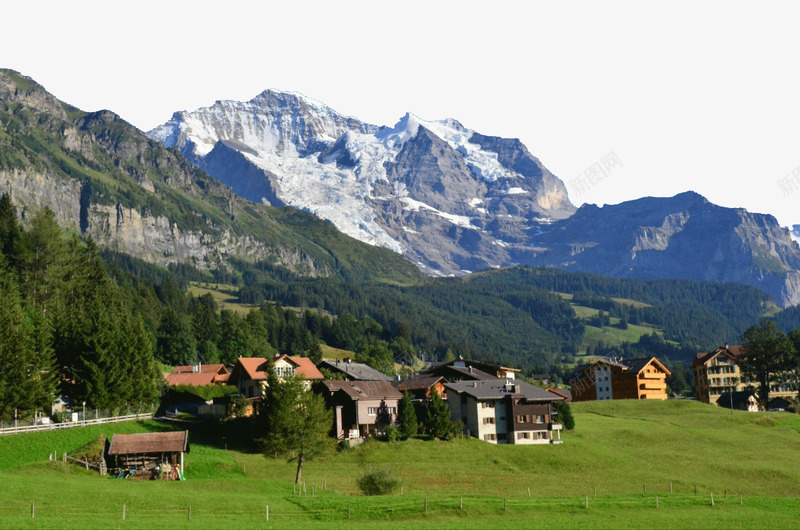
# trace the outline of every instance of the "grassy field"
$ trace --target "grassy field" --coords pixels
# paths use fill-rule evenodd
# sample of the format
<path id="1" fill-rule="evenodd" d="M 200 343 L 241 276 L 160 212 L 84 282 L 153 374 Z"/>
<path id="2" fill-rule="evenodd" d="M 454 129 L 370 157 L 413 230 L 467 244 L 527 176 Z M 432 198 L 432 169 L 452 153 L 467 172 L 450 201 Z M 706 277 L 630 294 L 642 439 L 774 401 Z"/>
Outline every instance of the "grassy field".
<path id="1" fill-rule="evenodd" d="M 210 431 L 193 433 L 191 453 L 186 456 L 187 481 L 168 483 L 112 480 L 72 465 L 47 461 L 48 453 L 73 450 L 102 434 L 173 428 L 156 422 L 132 423 L 0 437 L 0 527 L 122 527 L 122 505 L 126 504 L 128 527 L 244 527 L 253 525 L 283 527 L 452 527 L 475 528 L 504 525 L 531 526 L 539 523 L 559 527 L 764 527 L 796 527 L 800 498 L 800 416 L 783 413 L 759 414 L 728 411 L 688 401 L 648 402 L 608 402 L 575 404 L 576 431 L 564 434 L 564 444 L 549 446 L 494 446 L 471 438 L 447 442 L 418 440 L 396 443 L 374 442 L 312 461 L 305 466 L 306 496 L 293 494 L 294 464 L 242 451 L 227 450 L 222 438 Z M 380 497 L 361 497 L 354 481 L 366 466 L 390 466 L 403 482 L 402 494 Z M 265 505 L 270 505 L 270 523 L 265 522 Z M 188 506 L 192 506 L 192 521 L 188 521 Z M 36 518 L 29 517 L 33 501 Z"/>

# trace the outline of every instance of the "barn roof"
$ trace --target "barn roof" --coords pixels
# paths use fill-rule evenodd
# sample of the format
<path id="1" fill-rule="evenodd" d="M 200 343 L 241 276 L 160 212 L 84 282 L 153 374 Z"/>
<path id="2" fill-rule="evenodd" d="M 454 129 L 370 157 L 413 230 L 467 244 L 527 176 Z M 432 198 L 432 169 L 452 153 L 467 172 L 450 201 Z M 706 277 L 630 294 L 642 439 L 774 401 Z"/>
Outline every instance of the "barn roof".
<path id="1" fill-rule="evenodd" d="M 146 454 L 156 453 L 189 452 L 189 446 L 188 431 L 176 431 L 172 432 L 143 433 L 129 434 L 115 434 L 112 439 L 108 454 L 113 455 Z"/>
<path id="2" fill-rule="evenodd" d="M 228 372 L 223 364 L 198 364 L 200 365 L 176 366 L 170 374 L 166 375 L 166 381 L 169 386 L 185 385 L 200 386 L 208 386 L 226 380 L 228 376 Z"/>

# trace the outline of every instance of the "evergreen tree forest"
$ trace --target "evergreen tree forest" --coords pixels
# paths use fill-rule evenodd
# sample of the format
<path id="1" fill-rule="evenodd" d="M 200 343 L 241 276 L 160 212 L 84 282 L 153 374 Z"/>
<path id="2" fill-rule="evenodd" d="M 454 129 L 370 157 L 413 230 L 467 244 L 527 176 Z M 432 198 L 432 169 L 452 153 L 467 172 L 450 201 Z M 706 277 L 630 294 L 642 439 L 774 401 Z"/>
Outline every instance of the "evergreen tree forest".
<path id="1" fill-rule="evenodd" d="M 152 405 L 158 397 L 158 373 L 153 353 L 152 335 L 148 332 L 142 316 L 135 311 L 131 300 L 110 278 L 96 246 L 91 240 L 83 242 L 76 235 L 66 240 L 51 211 L 44 209 L 35 214 L 27 231 L 21 228 L 7 195 L 0 198 L 0 303 L 0 419 L 22 418 L 47 408 L 57 395 L 66 395 L 96 408 L 109 410 Z"/>

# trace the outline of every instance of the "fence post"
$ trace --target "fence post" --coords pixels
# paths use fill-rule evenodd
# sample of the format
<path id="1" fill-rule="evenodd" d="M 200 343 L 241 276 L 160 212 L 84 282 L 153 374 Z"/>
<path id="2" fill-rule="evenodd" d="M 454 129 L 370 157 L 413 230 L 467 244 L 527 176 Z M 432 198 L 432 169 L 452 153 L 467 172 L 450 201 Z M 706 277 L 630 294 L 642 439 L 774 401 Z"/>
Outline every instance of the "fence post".
<path id="1" fill-rule="evenodd" d="M 670 482 L 670 494 L 674 493 L 673 492 L 673 485 L 671 480 Z"/>
<path id="2" fill-rule="evenodd" d="M 187 515 L 188 517 L 188 521 L 191 521 L 191 506 L 188 506 L 188 511 Z"/>
<path id="3" fill-rule="evenodd" d="M 352 507 L 348 506 L 348 519 L 352 518 L 351 517 L 351 508 Z"/>
<path id="4" fill-rule="evenodd" d="M 714 498 L 713 493 L 714 492 L 710 493 L 711 505 L 713 508 L 714 504 Z"/>
<path id="5" fill-rule="evenodd" d="M 743 505 L 743 497 L 741 493 L 740 494 L 740 505 Z"/>
<path id="6" fill-rule="evenodd" d="M 268 522 L 269 520 L 269 506 L 267 503 L 266 507 L 265 512 L 266 521 Z"/>
<path id="7" fill-rule="evenodd" d="M 695 484 L 694 488 L 695 492 L 695 497 L 697 494 L 697 485 Z"/>
<path id="8" fill-rule="evenodd" d="M 122 516 L 122 520 L 126 520 L 126 504 L 123 504 Z"/>
<path id="9" fill-rule="evenodd" d="M 296 484 L 293 484 L 293 495 L 296 495 Z"/>
<path id="10" fill-rule="evenodd" d="M 586 495 L 585 500 L 585 509 L 588 509 L 589 507 L 589 497 L 590 496 Z"/>
<path id="11" fill-rule="evenodd" d="M 35 518 L 35 504 L 33 501 L 31 504 L 31 517 L 32 519 Z"/>
<path id="12" fill-rule="evenodd" d="M 424 510 L 427 514 L 428 510 L 428 500 L 426 496 L 424 506 Z"/>
<path id="13" fill-rule="evenodd" d="M 656 508 L 659 508 L 659 497 L 660 496 L 656 495 Z"/>
<path id="14" fill-rule="evenodd" d="M 504 498 L 504 508 L 503 508 L 505 512 L 507 509 L 507 500 L 508 499 Z"/>
<path id="15" fill-rule="evenodd" d="M 460 510 L 464 511 L 463 510 L 463 497 L 461 497 L 460 500 Z"/>

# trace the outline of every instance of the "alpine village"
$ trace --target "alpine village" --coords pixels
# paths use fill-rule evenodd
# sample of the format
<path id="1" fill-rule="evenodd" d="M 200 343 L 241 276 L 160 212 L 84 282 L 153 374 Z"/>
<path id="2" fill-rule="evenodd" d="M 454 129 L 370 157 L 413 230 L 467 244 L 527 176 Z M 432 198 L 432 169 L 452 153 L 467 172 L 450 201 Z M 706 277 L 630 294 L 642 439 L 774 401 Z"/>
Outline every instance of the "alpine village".
<path id="1" fill-rule="evenodd" d="M 452 120 L 430 123 L 407 114 L 394 126 L 375 127 L 290 92 L 266 91 L 248 102 L 223 101 L 194 112 L 180 112 L 151 132 L 140 131 L 110 111 L 87 112 L 60 100 L 23 73 L 0 69 L 0 483 L 0 527 L 344 527 L 705 527 L 796 527 L 800 498 L 800 287 L 800 246 L 770 216 L 716 206 L 694 192 L 603 207 L 573 207 L 561 182 L 517 140 L 481 135 Z M 609 171 L 618 161 L 612 156 L 600 162 Z M 369 186 L 349 196 L 345 185 Z M 306 178 L 301 190 L 290 177 Z"/>

